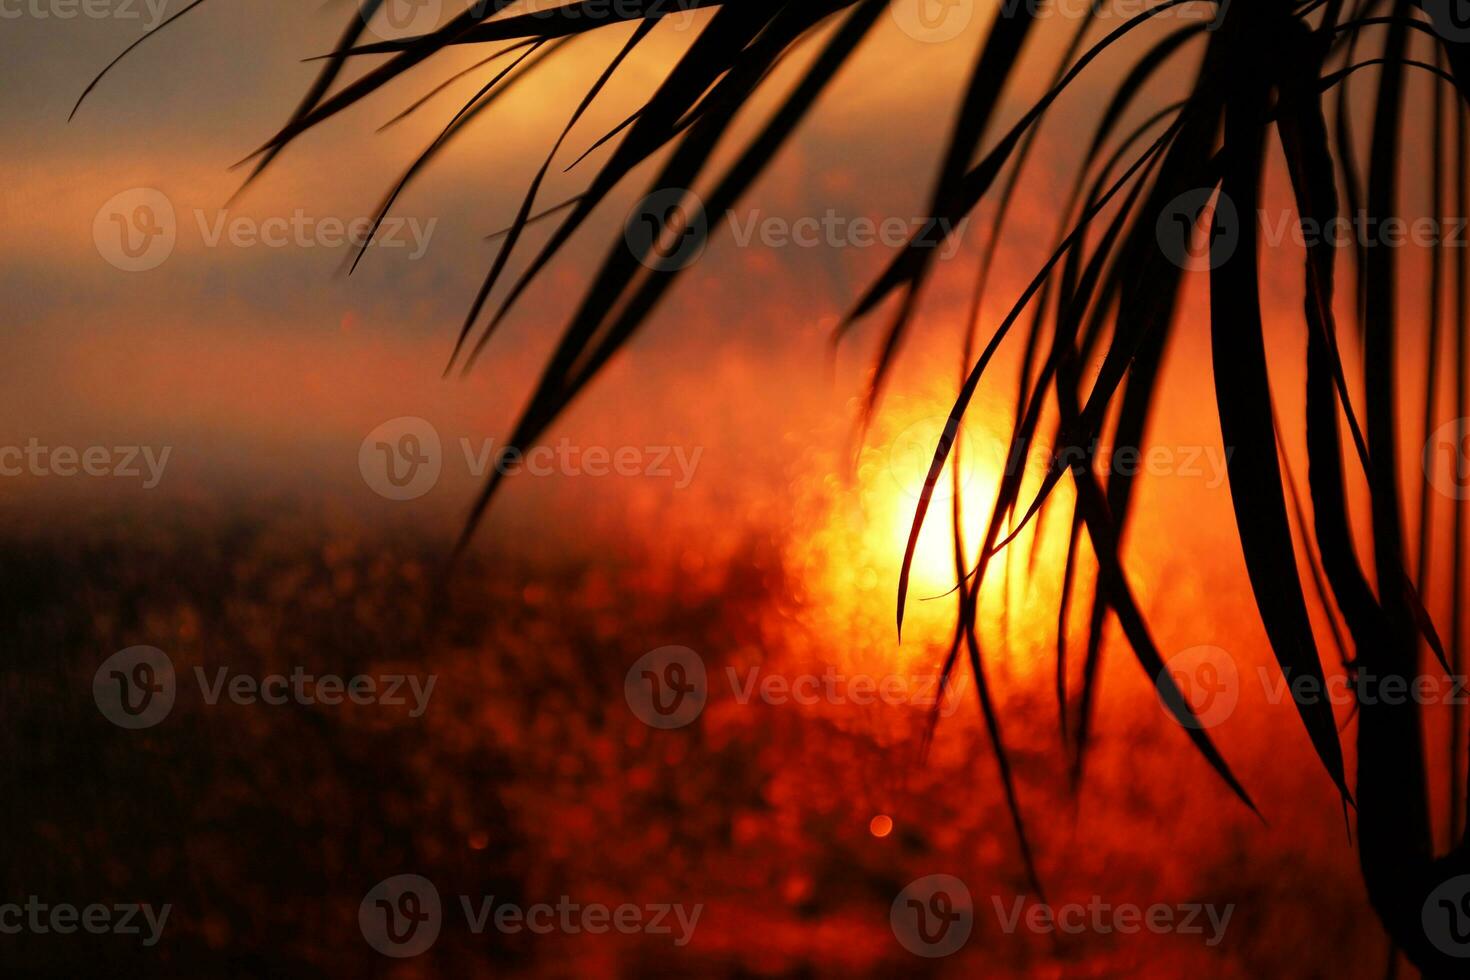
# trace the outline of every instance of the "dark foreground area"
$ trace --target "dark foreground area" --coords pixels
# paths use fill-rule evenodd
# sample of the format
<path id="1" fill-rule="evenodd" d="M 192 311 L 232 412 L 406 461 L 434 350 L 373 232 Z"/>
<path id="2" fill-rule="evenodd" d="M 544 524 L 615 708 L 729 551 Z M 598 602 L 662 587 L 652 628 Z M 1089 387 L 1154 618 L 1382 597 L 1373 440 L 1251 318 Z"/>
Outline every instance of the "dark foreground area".
<path id="1" fill-rule="evenodd" d="M 782 695 L 824 670 L 794 651 L 826 648 L 840 669 L 850 637 L 811 636 L 776 557 L 754 545 L 724 568 L 693 576 L 628 560 L 518 562 L 514 555 L 471 558 L 439 593 L 440 543 L 407 530 L 372 531 L 287 507 L 259 507 L 233 518 L 179 512 L 140 526 L 102 512 L 58 522 L 7 520 L 1 530 L 3 639 L 4 901 L 41 906 L 17 933 L 0 936 L 6 970 L 26 975 L 271 976 L 690 975 L 1383 976 L 1388 949 L 1364 902 L 1341 826 L 1270 764 L 1270 740 L 1231 750 L 1274 813 L 1269 828 L 1239 812 L 1155 709 L 1122 686 L 1100 724 L 1099 753 L 1080 801 L 1067 796 L 1045 684 L 1001 675 L 1008 739 L 1052 911 L 1081 929 L 1048 927 L 1022 868 L 971 688 L 945 714 L 926 760 L 919 756 L 928 710 L 918 671 L 867 702 L 847 678 L 811 683 L 814 699 Z M 708 675 L 698 716 L 674 728 L 626 685 L 642 656 L 670 644 L 695 650 Z M 166 715 L 149 723 L 165 678 L 109 657 L 141 644 L 165 652 L 175 691 Z M 914 893 L 912 883 L 931 874 L 956 875 L 970 901 Z M 1124 906 L 1169 908 L 1171 926 L 1156 930 L 1118 916 Z M 690 677 L 653 664 L 663 708 Z M 429 937 L 429 895 L 403 896 L 404 882 L 430 881 L 440 906 Z M 943 917 L 969 913 L 950 951 Z M 926 909 L 919 946 L 901 916 Z"/>

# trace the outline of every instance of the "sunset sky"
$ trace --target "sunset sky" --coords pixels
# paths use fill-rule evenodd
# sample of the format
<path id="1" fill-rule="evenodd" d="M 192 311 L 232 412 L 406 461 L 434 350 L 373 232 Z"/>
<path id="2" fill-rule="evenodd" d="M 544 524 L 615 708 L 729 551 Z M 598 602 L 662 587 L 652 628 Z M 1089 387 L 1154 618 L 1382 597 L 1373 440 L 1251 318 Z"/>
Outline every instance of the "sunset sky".
<path id="1" fill-rule="evenodd" d="M 619 232 L 624 213 L 609 206 L 530 292 L 469 378 L 440 380 L 455 332 L 497 245 L 483 236 L 505 225 L 565 117 L 627 30 L 576 40 L 477 121 L 400 199 L 394 212 L 428 232 L 422 248 L 372 249 L 353 276 L 342 275 L 345 247 L 208 244 L 223 222 L 292 217 L 348 223 L 364 215 L 479 81 L 466 77 L 384 133 L 375 129 L 480 53 L 428 64 L 297 142 L 226 212 L 245 171 L 228 169 L 274 131 L 314 76 L 308 57 L 329 50 L 343 23 L 345 5 L 207 4 L 140 48 L 108 75 L 68 125 L 67 114 L 89 80 L 153 18 L 140 4 L 137 19 L 21 19 L 5 28 L 0 83 L 27 96 L 4 100 L 11 152 L 0 163 L 13 236 L 2 279 L 11 345 L 0 402 L 7 426 L 44 440 L 124 440 L 175 447 L 163 494 L 320 489 L 373 518 L 420 521 L 446 539 L 462 516 L 475 482 L 461 447 L 504 438 L 591 264 Z M 831 327 L 888 255 L 886 248 L 739 247 L 727 228 L 712 243 L 644 332 L 552 433 L 582 445 L 700 447 L 694 479 L 513 480 L 481 537 L 495 548 L 528 531 L 571 547 L 598 534 L 625 535 L 631 508 L 708 544 L 723 536 L 768 531 L 801 554 L 818 532 L 858 540 L 874 570 L 869 615 L 879 633 L 890 612 L 893 576 L 923 463 L 913 432 L 934 438 L 957 385 L 957 345 L 987 207 L 966 228 L 968 248 L 941 265 L 859 468 L 848 472 L 855 406 L 873 351 L 875 319 L 831 354 Z M 896 21 L 884 22 L 735 216 L 890 218 L 922 214 L 974 35 L 934 44 L 909 38 Z M 1188 603 L 1199 640 L 1216 639 L 1206 622 L 1230 623 L 1233 643 L 1257 645 L 1229 519 L 1228 487 L 1205 475 L 1147 480 L 1133 546 L 1142 593 L 1156 597 L 1165 624 L 1178 596 L 1213 595 L 1219 603 Z M 1046 253 L 1067 179 L 1112 78 L 1106 54 L 1049 118 L 1010 224 L 979 332 L 984 337 Z M 1182 456 L 1221 452 L 1209 378 L 1203 276 L 1194 275 L 1151 437 Z M 450 449 L 441 485 L 412 504 L 383 501 L 363 487 L 355 464 L 360 441 L 381 422 L 401 416 L 427 418 Z M 106 201 L 137 188 L 160 190 L 176 211 L 177 243 L 160 267 L 122 272 L 101 256 L 92 229 Z M 1282 410 L 1300 401 L 1299 249 L 1269 251 L 1267 310 Z M 621 119 L 687 41 L 687 29 L 666 24 L 572 135 L 564 162 Z M 1016 342 L 1009 344 L 966 427 L 992 454 L 1008 430 Z M 1041 90 L 1073 21 L 1055 16 L 1028 51 L 1026 86 L 1007 89 L 1007 122 Z M 944 527 L 936 525 L 921 587 L 945 590 Z M 579 174 L 553 172 L 539 200 L 551 204 L 579 188 Z M 644 167 L 620 192 L 619 207 L 631 207 L 649 178 Z M 742 520 L 711 528 L 710 514 L 734 507 Z M 768 84 L 778 93 L 797 67 L 785 65 Z M 763 116 L 758 104 L 741 117 L 747 128 Z M 1419 310 L 1423 297 L 1409 291 L 1405 311 Z M 838 517 L 796 512 L 802 503 Z"/>
<path id="2" fill-rule="evenodd" d="M 7 486 L 9 521 L 82 501 L 147 516 L 299 499 L 370 526 L 409 527 L 447 554 L 479 482 L 464 451 L 503 442 L 588 279 L 654 174 L 640 168 L 526 295 L 469 377 L 440 378 L 462 318 L 499 244 L 484 237 L 504 226 L 574 106 L 626 37 L 623 26 L 575 40 L 479 118 L 400 198 L 393 212 L 426 237 L 407 248 L 373 248 L 349 278 L 344 246 L 209 244 L 215 228 L 302 215 L 313 224 L 361 219 L 486 76 L 474 72 L 383 133 L 376 129 L 484 51 L 433 60 L 293 144 L 225 213 L 247 170 L 232 170 L 288 117 L 350 12 L 348 3 L 210 1 L 129 55 L 66 120 L 88 82 L 153 19 L 140 0 L 137 18 L 17 19 L 0 27 L 0 205 L 10 225 L 0 283 L 8 356 L 0 361 L 0 443 L 172 446 L 168 472 L 155 491 L 130 482 L 14 481 Z M 580 447 L 677 447 L 691 468 L 679 476 L 517 477 L 505 487 L 475 541 L 476 552 L 539 561 L 615 556 L 646 573 L 648 607 L 720 593 L 724 568 L 755 542 L 774 551 L 791 592 L 757 624 L 790 663 L 835 663 L 848 671 L 932 670 L 948 635 L 952 601 L 922 601 L 954 584 L 944 504 L 921 545 L 904 644 L 893 635 L 896 570 L 924 468 L 958 385 L 958 357 L 977 251 L 992 213 L 988 202 L 965 228 L 965 249 L 940 264 L 872 431 L 855 449 L 857 406 L 885 318 L 874 317 L 834 350 L 831 329 L 891 253 L 886 247 L 740 246 L 724 227 L 632 344 L 550 432 Z M 1112 632 L 1099 726 L 1111 781 L 1128 783 L 1131 752 L 1163 754 L 1192 788 L 1155 786 L 1187 819 L 1110 801 L 1107 830 L 1054 824 L 1040 835 L 1059 861 L 1070 834 L 1128 862 L 1132 836 L 1173 826 L 1187 843 L 1218 835 L 1280 857 L 1305 838 L 1303 862 L 1325 866 L 1363 915 L 1337 800 L 1292 709 L 1246 683 L 1240 709 L 1213 733 L 1270 822 L 1257 823 L 1188 748 L 1121 639 Z M 1255 612 L 1232 522 L 1210 371 L 1205 275 L 1192 273 L 1149 437 L 1180 468 L 1144 480 L 1128 542 L 1129 571 L 1164 654 L 1204 645 L 1224 647 L 1249 676 L 1273 661 Z M 978 35 L 926 44 L 886 18 L 737 211 L 737 217 L 905 219 L 923 214 Z M 1077 160 L 1133 46 L 1084 74 L 1047 120 L 1009 221 L 978 332 L 985 339 L 1047 254 Z M 987 586 L 984 634 L 1000 650 L 997 679 L 1034 729 L 1049 731 L 1061 540 L 1046 540 L 1030 578 L 1018 553 L 1008 619 L 998 571 Z M 579 190 L 591 169 L 560 170 L 629 112 L 689 41 L 686 31 L 661 27 L 572 134 L 537 201 L 552 204 Z M 423 498 L 393 502 L 364 485 L 358 452 L 376 427 L 404 415 L 428 420 L 444 444 L 442 479 Z M 142 187 L 160 192 L 175 212 L 175 247 L 157 268 L 130 273 L 108 262 L 93 233 L 106 203 Z M 1278 411 L 1299 416 L 1302 385 L 1301 249 L 1265 250 L 1267 328 Z M 974 539 L 993 498 L 997 453 L 1010 428 L 1019 331 L 998 360 L 965 422 Z M 1045 22 L 1000 116 L 1008 125 L 1042 92 L 1075 22 L 1058 16 Z M 738 147 L 815 46 L 779 68 L 728 140 Z M 1419 445 L 1417 350 L 1404 354 L 1404 446 Z M 1341 673 L 1325 616 L 1314 607 L 1327 672 Z M 1071 494 L 1064 486 L 1047 525 L 1053 539 L 1065 530 Z M 1285 446 L 1298 481 L 1305 480 L 1305 453 L 1294 428 Z M 1273 147 L 1271 208 L 1290 207 Z M 1174 81 L 1196 65 L 1197 43 L 1175 56 Z M 1423 213 L 1426 189 L 1411 179 L 1405 213 Z M 1404 314 L 1423 317 L 1423 290 L 1404 289 Z M 939 742 L 940 768 L 959 766 L 957 742 Z M 1412 530 L 1419 474 L 1404 472 Z M 1421 113 L 1429 82 L 1414 78 L 1409 102 Z M 1304 778 L 1286 774 L 1280 759 L 1300 757 Z M 1422 274 L 1422 256 L 1404 250 L 1409 276 Z M 973 780 L 995 796 L 989 763 Z M 1086 612 L 1074 616 L 1074 646 L 1085 636 Z M 979 716 L 968 703 L 960 728 L 973 732 Z M 517 265 L 544 239 L 533 228 Z M 1144 29 L 1154 39 L 1182 21 Z"/>

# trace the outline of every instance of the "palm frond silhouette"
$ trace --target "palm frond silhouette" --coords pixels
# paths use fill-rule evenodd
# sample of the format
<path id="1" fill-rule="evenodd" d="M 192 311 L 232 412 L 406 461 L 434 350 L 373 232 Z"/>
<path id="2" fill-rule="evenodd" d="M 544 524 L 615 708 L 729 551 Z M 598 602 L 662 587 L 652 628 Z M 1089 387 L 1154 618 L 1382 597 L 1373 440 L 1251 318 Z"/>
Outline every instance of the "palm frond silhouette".
<path id="1" fill-rule="evenodd" d="M 1109 430 L 1114 445 L 1143 445 L 1185 278 L 1183 264 L 1160 248 L 1161 227 L 1178 226 L 1184 242 L 1205 213 L 1214 235 L 1207 257 L 1212 368 L 1236 526 L 1258 612 L 1283 675 L 1324 683 L 1324 668 L 1308 611 L 1313 601 L 1338 611 L 1348 634 L 1350 669 L 1410 682 L 1430 651 L 1451 674 L 1463 671 L 1463 629 L 1457 613 L 1443 645 L 1419 597 L 1431 576 L 1447 575 L 1454 599 L 1465 594 L 1464 502 L 1453 506 L 1449 568 L 1431 568 L 1432 497 L 1420 487 L 1413 543 L 1400 481 L 1405 400 L 1398 380 L 1421 324 L 1402 324 L 1398 298 L 1411 287 L 1395 249 L 1353 246 L 1345 264 L 1362 363 L 1348 364 L 1339 348 L 1337 247 L 1327 241 L 1307 245 L 1301 276 L 1306 406 L 1298 417 L 1282 417 L 1271 403 L 1257 228 L 1268 155 L 1280 152 L 1299 216 L 1325 227 L 1349 214 L 1380 220 L 1398 214 L 1406 180 L 1431 181 L 1434 213 L 1466 214 L 1466 98 L 1470 93 L 1470 34 L 1449 0 L 1304 0 L 1300 2 L 1161 0 L 1104 33 L 1097 18 L 1079 18 L 1047 92 L 1008 130 L 998 129 L 998 105 L 1041 21 L 1033 4 L 1005 4 L 988 16 L 928 202 L 933 227 L 950 230 L 984 201 L 996 204 L 980 259 L 962 382 L 916 510 L 896 594 L 900 631 L 916 543 L 962 421 L 997 352 L 1027 315 L 1009 458 L 1024 460 L 1054 414 L 1053 461 L 1036 482 L 1020 464 L 1006 467 L 975 563 L 956 530 L 957 624 L 943 669 L 947 683 L 964 661 L 973 672 L 1026 868 L 1036 878 L 977 626 L 980 590 L 994 560 L 1027 525 L 1044 520 L 1055 488 L 1069 480 L 1075 490 L 1059 620 L 1076 600 L 1083 533 L 1097 564 L 1080 692 L 1067 691 L 1067 642 L 1058 638 L 1057 697 L 1075 782 L 1085 772 L 1106 617 L 1115 617 L 1141 666 L 1207 762 L 1247 806 L 1254 806 L 1169 672 L 1135 597 L 1120 549 L 1134 499 L 1135 476 L 1115 469 L 1100 477 L 1089 449 Z M 748 191 L 884 15 L 891 0 L 687 0 L 609 5 L 588 0 L 537 12 L 509 11 L 509 0 L 485 0 L 430 33 L 395 41 L 369 41 L 364 28 L 383 0 L 363 0 L 302 101 L 281 129 L 245 161 L 252 182 L 296 139 L 421 64 L 462 45 L 500 46 L 470 70 L 486 79 L 380 203 L 379 219 L 465 125 L 579 33 L 624 30 L 625 42 L 574 108 L 527 190 L 460 328 L 447 369 L 469 370 L 530 285 L 636 167 L 660 158 L 648 191 L 665 193 L 666 213 L 692 213 L 699 184 L 704 217 L 724 216 Z M 1298 698 L 1296 708 L 1324 772 L 1356 815 L 1356 840 L 1369 897 L 1393 942 L 1426 974 L 1450 974 L 1461 962 L 1427 934 L 1424 919 L 1442 882 L 1470 871 L 1470 846 L 1463 837 L 1466 785 L 1463 740 L 1454 738 L 1451 772 L 1429 772 L 1421 707 L 1411 699 L 1358 704 L 1354 793 L 1328 702 Z M 618 236 L 594 271 L 507 444 L 525 447 L 543 434 L 641 327 L 679 279 L 678 264 L 660 263 L 657 234 L 639 248 Z M 1053 251 L 1001 321 L 983 324 L 978 316 L 997 242 L 1041 120 L 1080 77 L 1111 89 L 1061 210 Z M 573 199 L 540 201 L 543 180 L 586 112 L 634 51 L 672 15 L 700 19 L 681 55 L 639 109 L 592 145 L 612 147 Z M 1444 384 L 1462 418 L 1467 407 L 1464 330 L 1470 307 L 1464 256 L 1433 246 L 1421 423 L 1427 439 Z M 889 311 L 865 400 L 864 423 L 875 410 L 905 335 L 915 327 L 936 254 L 927 230 L 893 256 L 836 329 L 841 337 L 860 319 Z M 767 86 L 781 59 L 808 43 L 817 49 L 733 162 L 717 167 L 715 151 L 737 111 Z M 1407 83 L 1421 72 L 1435 79 L 1430 125 L 1415 134 L 1405 111 Z M 1454 845 L 1436 855 L 1430 809 L 1432 780 L 1448 784 Z M 1351 532 L 1347 485 L 1365 480 L 1372 519 L 1365 560 Z M 1166 65 L 1192 64 L 1188 80 L 1166 105 L 1146 105 L 1143 94 Z M 1304 435 L 1308 456 L 1304 500 L 1282 454 L 1284 434 Z M 507 270 L 532 222 L 550 222 L 550 236 L 513 278 Z M 473 503 L 459 546 L 468 541 L 503 481 L 498 467 Z M 1089 69 L 1101 53 L 1144 40 L 1114 79 Z M 348 62 L 368 55 L 387 58 L 334 90 Z M 1300 573 L 1293 521 L 1303 544 L 1312 599 Z M 1362 403 L 1350 398 L 1349 372 L 1360 372 Z M 1351 84 L 1367 79 L 1370 98 L 1352 100 Z M 1410 148 L 1428 144 L 1429 164 Z"/>

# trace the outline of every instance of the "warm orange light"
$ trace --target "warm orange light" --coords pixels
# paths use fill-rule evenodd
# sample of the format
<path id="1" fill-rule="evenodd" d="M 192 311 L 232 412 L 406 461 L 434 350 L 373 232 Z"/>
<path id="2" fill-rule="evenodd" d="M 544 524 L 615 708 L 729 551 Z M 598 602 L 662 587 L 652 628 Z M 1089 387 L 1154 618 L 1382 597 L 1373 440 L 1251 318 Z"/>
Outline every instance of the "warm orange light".
<path id="1" fill-rule="evenodd" d="M 789 547 L 788 562 L 793 578 L 808 591 L 806 607 L 825 610 L 844 639 L 883 640 L 877 656 L 865 662 L 859 651 L 848 647 L 840 665 L 848 670 L 883 671 L 927 665 L 932 657 L 922 649 L 925 639 L 943 640 L 951 628 L 954 602 L 922 600 L 948 592 L 957 582 L 953 535 L 953 461 L 943 471 L 916 547 L 909 593 L 904 650 L 894 650 L 894 597 L 903 554 L 929 466 L 947 420 L 948 395 L 927 398 L 894 398 L 869 432 L 853 469 L 838 458 L 813 458 L 814 468 L 795 485 L 800 499 L 794 514 L 799 531 Z M 1001 468 L 999 443 L 979 421 L 962 427 L 958 441 L 966 565 L 972 565 L 993 505 Z M 896 651 L 905 663 L 892 659 Z"/>
<path id="2" fill-rule="evenodd" d="M 873 817 L 870 822 L 869 828 L 872 835 L 877 838 L 883 838 L 888 836 L 891 832 L 893 828 L 893 821 L 887 814 L 880 814 Z"/>

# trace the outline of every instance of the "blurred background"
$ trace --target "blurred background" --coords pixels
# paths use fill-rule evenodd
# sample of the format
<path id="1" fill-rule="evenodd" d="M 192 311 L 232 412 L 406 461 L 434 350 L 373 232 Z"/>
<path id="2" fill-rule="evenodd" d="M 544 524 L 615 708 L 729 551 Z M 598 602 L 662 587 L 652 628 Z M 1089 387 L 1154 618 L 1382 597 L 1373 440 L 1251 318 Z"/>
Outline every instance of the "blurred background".
<path id="1" fill-rule="evenodd" d="M 1048 902 L 1232 906 L 1223 940 L 1176 931 L 1008 931 L 997 907 L 1041 900 L 1027 879 L 968 670 L 924 752 L 934 680 L 950 639 L 954 575 L 946 505 L 926 527 L 902 644 L 893 630 L 897 567 L 926 464 L 956 390 L 975 251 L 943 261 L 876 424 L 861 438 L 853 426 L 877 331 L 871 323 L 834 348 L 831 328 L 890 253 L 880 244 L 774 245 L 718 232 L 651 323 L 547 438 L 581 463 L 509 479 L 464 560 L 441 588 L 447 558 L 476 491 L 587 280 L 652 176 L 640 173 L 529 292 L 469 377 L 441 377 L 462 318 L 528 183 L 578 100 L 626 37 L 625 27 L 578 39 L 478 119 L 395 204 L 407 248 L 370 247 L 358 269 L 329 229 L 361 219 L 485 77 L 478 68 L 381 133 L 378 128 L 486 51 L 416 69 L 381 96 L 305 136 L 233 204 L 246 170 L 230 170 L 285 121 L 353 11 L 346 3 L 207 3 L 127 57 L 66 121 L 91 77 L 182 4 L 115 1 L 68 18 L 41 1 L 8 9 L 0 41 L 0 197 L 8 224 L 0 280 L 7 355 L 0 368 L 1 463 L 0 586 L 6 859 L 0 900 L 172 905 L 156 945 L 119 935 L 0 934 L 0 959 L 24 973 L 68 975 L 96 963 L 119 975 L 689 975 L 1382 976 L 1388 944 L 1366 904 L 1341 809 L 1292 709 L 1259 678 L 1271 659 L 1243 573 L 1213 407 L 1200 283 L 1193 284 L 1149 439 L 1172 455 L 1143 481 L 1127 547 L 1133 581 L 1164 654 L 1216 646 L 1236 669 L 1235 702 L 1210 728 L 1265 818 L 1249 813 L 1193 750 L 1110 623 L 1088 778 L 1072 795 L 1054 695 L 1060 517 L 987 587 L 984 640 L 1021 804 Z M 978 37 L 994 8 L 975 2 L 967 31 L 939 42 L 885 22 L 743 204 L 738 221 L 920 216 Z M 703 905 L 687 945 L 658 934 L 473 933 L 459 911 L 458 895 L 510 901 Z M 208 703 L 194 671 L 435 677 L 426 711 L 386 705 Z M 365 942 L 358 907 L 378 882 L 405 873 L 431 879 L 444 899 L 444 926 L 430 951 L 397 960 Z M 574 132 L 540 200 L 576 194 L 582 172 L 560 172 L 654 86 L 707 14 L 659 30 Z M 128 731 L 99 711 L 93 679 L 107 657 L 140 644 L 164 650 L 177 673 L 177 700 L 157 725 Z M 950 956 L 914 956 L 889 916 L 907 884 L 930 873 L 958 876 L 973 897 L 973 931 Z M 1060 187 L 1036 176 L 1021 190 L 980 323 L 986 337 L 1049 250 Z M 678 729 L 647 725 L 624 687 L 640 657 L 669 645 L 692 650 L 708 674 L 702 711 Z M 1010 422 L 1017 350 L 1006 349 L 964 427 L 964 485 L 977 536 Z M 1037 174 L 1067 176 L 1080 148 L 1065 120 L 1095 118 L 1102 97 L 1081 86 L 1042 131 Z M 1303 344 L 1296 255 L 1268 274 L 1270 343 L 1295 352 Z M 1072 24 L 1061 12 L 1041 33 L 1003 117 L 1014 120 L 1043 88 Z M 836 676 L 837 692 L 809 703 L 749 693 L 748 679 Z M 55 450 L 95 448 L 140 474 L 90 475 Z M 894 678 L 893 695 L 858 704 L 856 678 Z M 1087 630 L 1085 603 L 1068 624 L 1075 681 Z M 1299 404 L 1300 375 L 1274 376 L 1283 404 Z M 285 222 L 316 230 L 251 241 Z M 989 220 L 983 208 L 964 234 L 973 245 Z"/>

